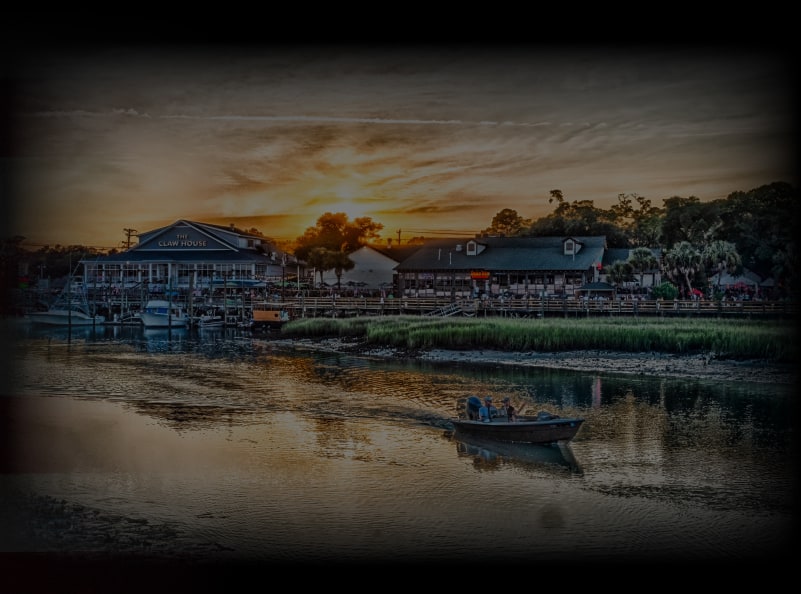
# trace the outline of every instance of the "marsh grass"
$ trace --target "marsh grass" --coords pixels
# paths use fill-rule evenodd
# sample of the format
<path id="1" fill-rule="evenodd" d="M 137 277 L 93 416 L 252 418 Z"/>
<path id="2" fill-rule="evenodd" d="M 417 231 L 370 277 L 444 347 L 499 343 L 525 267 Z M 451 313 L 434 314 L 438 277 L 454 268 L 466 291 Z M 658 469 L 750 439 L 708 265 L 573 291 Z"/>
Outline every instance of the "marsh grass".
<path id="1" fill-rule="evenodd" d="M 581 320 L 549 319 L 459 318 L 438 318 L 411 316 L 336 318 L 315 318 L 294 320 L 283 327 L 282 336 L 292 338 L 352 338 L 364 340 L 368 344 L 411 349 L 437 348 L 463 350 L 483 348 L 507 351 L 533 351 L 552 352 L 576 350 L 602 350 L 626 352 L 660 352 L 676 354 L 705 354 L 718 358 L 741 359 L 761 359 L 787 363 L 796 359 L 795 340 L 789 325 L 781 322 L 738 320 L 734 322 L 715 319 L 641 319 L 625 318 Z"/>

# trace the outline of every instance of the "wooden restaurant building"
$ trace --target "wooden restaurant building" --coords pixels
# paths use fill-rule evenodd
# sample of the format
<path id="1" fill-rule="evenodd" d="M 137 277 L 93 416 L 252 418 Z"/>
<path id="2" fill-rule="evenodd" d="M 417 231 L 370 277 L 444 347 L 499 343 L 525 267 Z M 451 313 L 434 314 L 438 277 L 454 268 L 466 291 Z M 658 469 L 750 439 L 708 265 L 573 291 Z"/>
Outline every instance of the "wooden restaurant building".
<path id="1" fill-rule="evenodd" d="M 186 305 L 191 311 L 210 306 L 226 306 L 229 298 L 236 298 L 242 310 L 277 306 L 312 315 L 331 310 L 332 299 L 347 298 L 375 299 L 376 303 L 351 304 L 354 311 L 389 310 L 384 298 L 402 298 L 410 313 L 438 307 L 442 301 L 486 300 L 488 306 L 493 301 L 561 299 L 571 301 L 590 296 L 613 297 L 615 288 L 604 282 L 603 268 L 614 260 L 627 258 L 629 250 L 608 250 L 605 236 L 532 237 L 485 237 L 427 240 L 422 245 L 384 251 L 389 256 L 376 257 L 381 248 L 366 246 L 354 256 L 354 267 L 339 278 L 340 285 L 300 291 L 300 286 L 312 287 L 318 272 L 270 243 L 268 239 L 235 228 L 180 219 L 170 225 L 140 234 L 138 245 L 118 253 L 84 258 L 82 282 L 90 299 L 110 316 L 128 311 L 150 299 L 167 296 Z M 644 275 L 643 286 L 654 286 L 660 282 L 658 270 Z M 354 286 L 374 289 L 348 292 L 343 289 L 351 279 Z M 290 292 L 276 290 L 290 286 Z"/>
<path id="2" fill-rule="evenodd" d="M 280 283 L 290 276 L 295 280 L 301 268 L 294 256 L 280 252 L 263 237 L 245 233 L 235 228 L 181 220 L 170 225 L 140 234 L 138 244 L 122 252 L 83 260 L 83 282 L 88 291 L 97 288 L 117 291 L 138 288 L 146 293 L 185 292 L 193 293 L 226 286 L 244 289 L 263 288 L 270 282 Z"/>
<path id="3" fill-rule="evenodd" d="M 587 287 L 598 287 L 607 255 L 621 250 L 607 250 L 605 236 L 575 237 L 486 237 L 430 240 L 415 249 L 395 250 L 405 256 L 399 261 L 387 257 L 384 271 L 374 259 L 369 265 L 370 270 L 361 270 L 357 259 L 355 268 L 346 272 L 342 280 L 357 276 L 365 284 L 372 274 L 382 279 L 392 278 L 392 290 L 397 296 L 450 298 L 456 299 L 504 296 L 518 298 L 580 297 Z M 83 282 L 87 288 L 144 289 L 147 293 L 180 292 L 205 292 L 217 288 L 263 289 L 273 285 L 283 285 L 287 281 L 312 280 L 314 273 L 292 255 L 278 250 L 264 238 L 229 227 L 179 220 L 173 224 L 140 234 L 138 244 L 126 251 L 83 260 Z"/>
<path id="4" fill-rule="evenodd" d="M 456 299 L 489 297 L 530 298 L 571 298 L 581 296 L 588 286 L 598 289 L 607 250 L 605 236 L 586 237 L 538 237 L 526 238 L 484 237 L 465 240 L 431 240 L 396 266 L 397 286 L 402 296 L 415 297 L 450 297 Z"/>

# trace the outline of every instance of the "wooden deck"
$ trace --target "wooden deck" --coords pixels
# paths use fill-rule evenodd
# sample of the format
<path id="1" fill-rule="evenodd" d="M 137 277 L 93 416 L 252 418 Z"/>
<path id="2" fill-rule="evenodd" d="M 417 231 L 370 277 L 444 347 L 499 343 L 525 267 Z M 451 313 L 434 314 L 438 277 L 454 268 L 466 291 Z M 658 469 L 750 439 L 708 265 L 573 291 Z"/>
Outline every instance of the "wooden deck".
<path id="1" fill-rule="evenodd" d="M 175 296 L 172 300 L 193 312 L 214 308 L 220 310 L 225 308 L 231 316 L 253 317 L 253 312 L 259 310 L 287 311 L 292 318 L 340 317 L 408 315 L 455 317 L 489 317 L 534 318 L 555 317 L 574 318 L 606 316 L 634 316 L 790 319 L 795 317 L 797 309 L 796 301 L 738 301 L 680 300 L 672 301 L 623 299 L 619 300 L 547 299 L 455 299 L 443 297 L 416 297 L 382 298 L 285 295 L 282 299 L 277 294 L 274 298 L 254 297 L 227 299 L 206 297 L 194 300 L 184 296 Z M 112 313 L 106 319 L 142 308 L 142 304 L 130 295 L 120 299 L 92 299 L 88 301 L 100 310 Z"/>
<path id="2" fill-rule="evenodd" d="M 336 300 L 321 298 L 289 300 L 283 304 L 297 317 L 377 315 L 391 315 L 408 314 L 412 315 L 481 317 L 496 316 L 519 318 L 615 316 L 665 316 L 748 317 L 763 317 L 788 318 L 796 315 L 795 303 L 772 301 L 715 302 L 711 301 L 633 301 L 627 300 L 609 301 L 557 300 L 553 299 L 521 300 L 454 301 L 436 298 L 403 298 L 387 300 L 342 298 Z"/>

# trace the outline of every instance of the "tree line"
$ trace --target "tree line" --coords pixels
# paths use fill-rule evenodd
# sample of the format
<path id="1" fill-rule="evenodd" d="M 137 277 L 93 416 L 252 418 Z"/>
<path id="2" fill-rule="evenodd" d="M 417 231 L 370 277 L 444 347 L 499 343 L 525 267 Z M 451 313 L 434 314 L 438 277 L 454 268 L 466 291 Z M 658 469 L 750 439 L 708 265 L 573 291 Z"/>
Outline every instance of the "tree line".
<path id="1" fill-rule="evenodd" d="M 519 216 L 515 210 L 505 209 L 496 214 L 486 232 L 508 236 L 606 236 L 608 248 L 632 248 L 636 262 L 630 262 L 635 272 L 651 265 L 646 252 L 636 248 L 653 248 L 663 253 L 662 269 L 678 287 L 690 291 L 697 275 L 702 272 L 739 274 L 745 267 L 763 278 L 773 278 L 778 288 L 786 294 L 798 283 L 798 255 L 794 228 L 799 219 L 799 190 L 787 182 L 776 182 L 747 191 L 732 192 L 727 198 L 704 202 L 696 197 L 672 197 L 664 200 L 662 207 L 654 206 L 650 200 L 636 194 L 620 194 L 615 204 L 608 209 L 596 208 L 591 200 L 567 201 L 560 190 L 550 191 L 550 202 L 556 206 L 551 214 L 534 221 Z M 614 279 L 627 273 L 627 264 L 623 262 L 606 273 Z"/>
<path id="2" fill-rule="evenodd" d="M 683 297 L 690 297 L 695 287 L 707 285 L 708 277 L 716 273 L 736 275 L 747 269 L 764 278 L 773 278 L 778 294 L 788 296 L 797 285 L 798 259 L 794 225 L 799 219 L 799 192 L 788 182 L 776 182 L 745 192 L 734 192 L 726 198 L 705 202 L 696 197 L 672 197 L 664 200 L 662 207 L 654 206 L 650 200 L 636 194 L 619 194 L 616 203 L 607 209 L 597 208 L 591 200 L 568 201 L 561 190 L 551 190 L 549 202 L 555 206 L 553 212 L 536 220 L 524 218 L 516 210 L 505 208 L 499 211 L 480 234 L 511 237 L 576 236 L 606 236 L 608 248 L 627 248 L 631 250 L 628 260 L 611 263 L 604 271 L 611 282 L 617 284 L 639 277 L 641 287 L 643 272 L 659 267 Z M 326 213 L 295 242 L 294 255 L 321 272 L 333 269 L 337 277 L 354 266 L 347 255 L 356 249 L 379 238 L 383 225 L 366 216 L 350 221 L 345 213 Z M 406 243 L 421 243 L 426 239 L 418 237 Z M 658 261 L 655 252 L 662 255 Z"/>
<path id="3" fill-rule="evenodd" d="M 790 296 L 798 284 L 798 255 L 794 229 L 801 206 L 798 189 L 788 182 L 775 182 L 747 191 L 733 192 L 726 198 L 703 202 L 697 196 L 664 198 L 662 207 L 654 206 L 650 200 L 636 194 L 620 194 L 615 204 L 606 209 L 596 207 L 593 200 L 567 200 L 560 189 L 551 190 L 549 201 L 554 207 L 553 212 L 535 220 L 526 218 L 513 209 L 505 208 L 496 213 L 487 228 L 477 233 L 510 237 L 567 236 L 606 236 L 608 248 L 628 248 L 632 250 L 629 260 L 613 263 L 604 270 L 611 282 L 620 283 L 638 276 L 658 265 L 682 295 L 689 296 L 694 286 L 706 286 L 706 277 L 717 272 L 740 273 L 745 267 L 763 278 L 773 278 L 779 295 Z M 367 217 L 351 219 L 344 213 L 326 212 L 286 249 L 321 275 L 327 270 L 334 270 L 338 277 L 355 266 L 348 255 L 362 246 L 377 242 L 384 225 Z M 55 278 L 66 276 L 80 259 L 105 253 L 95 248 L 79 245 L 43 247 L 35 251 L 25 249 L 23 236 L 3 240 L 0 250 L 0 271 L 4 290 L 18 285 L 18 262 L 27 262 L 30 273 Z M 259 236 L 276 245 L 258 229 L 252 228 L 241 232 Z M 422 243 L 426 238 L 416 237 L 405 243 Z M 654 250 L 661 254 L 661 261 L 655 261 Z M 4 300 L 10 291 L 3 290 Z"/>

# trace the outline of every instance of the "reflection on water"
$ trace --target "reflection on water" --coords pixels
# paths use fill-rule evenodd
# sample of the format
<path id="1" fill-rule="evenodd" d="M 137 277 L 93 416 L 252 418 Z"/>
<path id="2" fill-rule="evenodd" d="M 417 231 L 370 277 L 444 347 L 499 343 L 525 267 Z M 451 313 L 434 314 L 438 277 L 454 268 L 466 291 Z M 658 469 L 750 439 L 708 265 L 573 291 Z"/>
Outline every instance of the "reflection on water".
<path id="1" fill-rule="evenodd" d="M 795 485 L 792 400 L 787 387 L 566 372 L 365 359 L 340 354 L 299 352 L 278 348 L 269 338 L 234 329 L 200 333 L 191 329 L 146 331 L 132 327 L 110 327 L 69 333 L 14 327 L 13 348 L 6 351 L 8 387 L 4 416 L 13 454 L 1 487 L 25 509 L 13 516 L 19 525 L 17 540 L 4 544 L 4 550 L 120 550 L 131 553 L 184 554 L 220 559 L 295 560 L 462 560 L 502 558 L 523 563 L 550 560 L 757 559 L 782 557 L 794 526 Z M 472 393 L 510 395 L 517 404 L 587 419 L 573 443 L 560 448 L 455 441 L 450 423 L 460 400 Z"/>
<path id="2" fill-rule="evenodd" d="M 472 457 L 475 468 L 492 471 L 500 469 L 505 465 L 514 465 L 531 472 L 551 472 L 558 473 L 564 471 L 577 474 L 582 474 L 582 470 L 569 444 L 546 445 L 530 444 L 502 443 L 482 440 L 462 441 L 454 438 L 457 452 L 460 456 Z"/>

